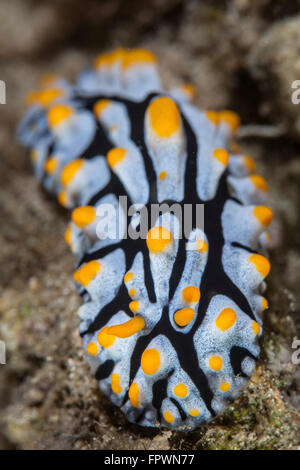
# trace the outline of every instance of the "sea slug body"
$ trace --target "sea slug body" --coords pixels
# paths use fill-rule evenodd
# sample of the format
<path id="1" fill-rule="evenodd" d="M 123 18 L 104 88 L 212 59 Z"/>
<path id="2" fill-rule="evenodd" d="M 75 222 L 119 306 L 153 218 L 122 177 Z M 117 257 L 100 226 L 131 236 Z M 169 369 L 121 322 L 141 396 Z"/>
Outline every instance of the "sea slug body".
<path id="1" fill-rule="evenodd" d="M 18 139 L 28 147 L 36 176 L 47 191 L 55 195 L 63 206 L 72 210 L 71 220 L 64 238 L 77 257 L 74 279 L 84 303 L 79 310 L 80 330 L 86 357 L 103 393 L 124 412 L 129 421 L 144 426 L 161 426 L 173 429 L 191 430 L 208 421 L 230 404 L 244 389 L 254 369 L 259 353 L 258 340 L 262 332 L 262 312 L 269 306 L 263 294 L 270 267 L 266 254 L 269 236 L 267 230 L 273 213 L 265 204 L 268 187 L 265 180 L 256 174 L 253 158 L 230 152 L 230 142 L 239 125 L 239 117 L 232 111 L 200 111 L 191 104 L 195 92 L 192 86 L 184 85 L 167 92 L 162 88 L 154 55 L 147 50 L 118 50 L 98 56 L 93 67 L 80 75 L 75 86 L 56 76 L 44 78 L 39 91 L 29 94 L 28 101 L 29 109 L 18 129 Z M 142 212 L 127 214 L 118 200 L 127 196 L 128 206 L 135 204 L 148 209 L 154 204 L 176 203 L 182 208 L 187 204 L 204 205 L 204 228 L 194 221 L 190 231 L 183 237 L 176 237 L 182 223 L 171 209 L 159 214 L 143 238 L 123 237 L 128 229 L 139 227 Z M 115 237 L 106 238 L 100 212 L 108 205 L 115 208 L 119 230 Z"/>

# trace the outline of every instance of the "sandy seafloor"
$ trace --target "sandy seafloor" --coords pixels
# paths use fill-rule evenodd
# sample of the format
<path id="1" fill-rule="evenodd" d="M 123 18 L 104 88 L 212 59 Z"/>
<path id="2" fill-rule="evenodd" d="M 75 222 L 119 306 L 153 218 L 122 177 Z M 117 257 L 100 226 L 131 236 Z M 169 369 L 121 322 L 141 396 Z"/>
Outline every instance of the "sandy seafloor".
<path id="1" fill-rule="evenodd" d="M 234 0 L 230 2 L 165 0 L 159 1 L 71 1 L 3 0 L 0 5 L 0 17 L 6 19 L 0 23 L 0 78 L 7 84 L 7 104 L 0 107 L 0 337 L 7 345 L 7 364 L 0 367 L 0 448 L 18 449 L 297 449 L 300 445 L 300 365 L 292 365 L 291 358 L 293 337 L 300 337 L 300 234 L 299 219 L 300 195 L 300 107 L 291 103 L 291 82 L 300 78 L 300 7 L 298 1 Z M 197 106 L 213 109 L 231 108 L 240 113 L 243 124 L 268 125 L 277 136 L 273 138 L 253 136 L 239 140 L 242 152 L 255 158 L 259 171 L 268 181 L 270 189 L 270 204 L 275 214 L 272 232 L 275 247 L 270 254 L 272 263 L 267 293 L 271 308 L 265 313 L 264 333 L 261 342 L 262 352 L 257 369 L 249 385 L 238 400 L 211 423 L 189 434 L 167 431 L 147 430 L 128 424 L 120 411 L 99 392 L 85 362 L 78 332 L 78 319 L 75 313 L 80 304 L 72 281 L 73 259 L 63 240 L 68 214 L 42 192 L 31 173 L 28 155 L 14 140 L 15 127 L 24 110 L 24 97 L 37 83 L 41 74 L 53 72 L 72 78 L 100 52 L 119 45 L 147 47 L 157 54 L 165 86 L 188 81 L 194 83 L 198 89 Z"/>

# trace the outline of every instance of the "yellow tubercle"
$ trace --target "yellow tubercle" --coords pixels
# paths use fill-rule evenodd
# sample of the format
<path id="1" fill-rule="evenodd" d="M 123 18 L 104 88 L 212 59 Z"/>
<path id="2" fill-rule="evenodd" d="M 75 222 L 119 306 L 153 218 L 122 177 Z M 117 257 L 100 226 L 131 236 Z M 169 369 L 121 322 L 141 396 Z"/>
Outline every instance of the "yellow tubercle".
<path id="1" fill-rule="evenodd" d="M 67 205 L 67 195 L 66 191 L 61 191 L 58 195 L 58 200 L 59 204 L 63 206 L 64 207 L 68 206 Z"/>
<path id="2" fill-rule="evenodd" d="M 96 356 L 98 353 L 98 347 L 96 343 L 94 342 L 90 342 L 92 343 L 89 343 L 86 350 L 87 350 L 87 353 L 93 356 Z"/>
<path id="3" fill-rule="evenodd" d="M 226 308 L 222 310 L 222 311 L 219 315 L 216 320 L 216 327 L 222 331 L 225 331 L 232 327 L 235 324 L 237 316 L 235 311 L 230 308 Z"/>
<path id="4" fill-rule="evenodd" d="M 273 213 L 271 209 L 265 206 L 256 206 L 253 211 L 254 214 L 261 224 L 265 226 L 269 226 L 271 222 L 273 217 Z"/>
<path id="5" fill-rule="evenodd" d="M 111 101 L 107 99 L 101 99 L 96 102 L 93 108 L 95 115 L 100 116 L 101 116 L 102 112 L 111 104 Z"/>
<path id="6" fill-rule="evenodd" d="M 67 244 L 70 245 L 71 241 L 71 231 L 72 229 L 70 225 L 69 225 L 64 235 L 64 239 Z"/>
<path id="7" fill-rule="evenodd" d="M 206 241 L 204 240 L 197 240 L 196 244 L 196 248 L 198 251 L 203 252 L 203 253 L 208 251 L 208 245 Z"/>
<path id="8" fill-rule="evenodd" d="M 127 272 L 124 277 L 124 282 L 127 283 L 131 281 L 129 280 L 132 280 L 134 276 L 135 275 L 131 272 Z"/>
<path id="9" fill-rule="evenodd" d="M 262 176 L 258 175 L 253 175 L 249 176 L 250 179 L 256 188 L 260 189 L 261 191 L 266 192 L 268 191 L 268 186 L 266 181 Z"/>
<path id="10" fill-rule="evenodd" d="M 258 335 L 261 329 L 259 324 L 255 321 L 253 321 L 252 324 L 252 328 L 255 335 Z"/>
<path id="11" fill-rule="evenodd" d="M 137 383 L 135 382 L 133 382 L 130 387 L 129 390 L 128 395 L 130 402 L 133 407 L 138 408 L 139 406 L 139 388 Z"/>
<path id="12" fill-rule="evenodd" d="M 145 350 L 144 351 L 141 358 L 141 367 L 144 373 L 148 375 L 152 375 L 157 372 L 161 363 L 159 351 L 154 348 L 150 348 Z"/>
<path id="13" fill-rule="evenodd" d="M 143 49 L 131 49 L 133 50 L 126 51 L 122 57 L 122 63 L 123 69 L 126 69 L 134 65 L 139 65 L 156 64 L 157 60 L 154 54 L 151 52 L 147 50 Z"/>
<path id="14" fill-rule="evenodd" d="M 113 373 L 111 377 L 111 385 L 112 389 L 115 394 L 120 394 L 122 391 L 122 387 L 120 385 L 120 378 L 118 374 L 114 373 Z"/>
<path id="15" fill-rule="evenodd" d="M 184 288 L 182 292 L 182 297 L 185 302 L 190 303 L 196 303 L 199 301 L 200 297 L 200 291 L 197 287 L 193 286 L 188 286 Z"/>
<path id="16" fill-rule="evenodd" d="M 122 148 L 114 148 L 110 150 L 107 155 L 107 160 L 110 167 L 113 168 L 124 159 L 127 153 L 126 149 Z"/>
<path id="17" fill-rule="evenodd" d="M 148 231 L 146 242 L 148 248 L 151 253 L 159 253 L 165 251 L 166 248 L 172 243 L 173 239 L 172 233 L 169 230 L 162 226 L 155 226 Z"/>
<path id="18" fill-rule="evenodd" d="M 256 268 L 259 273 L 264 277 L 265 277 L 269 274 L 271 267 L 269 260 L 265 257 L 259 254 L 252 254 L 251 256 L 250 254 L 249 260 Z"/>
<path id="19" fill-rule="evenodd" d="M 94 67 L 95 69 L 99 69 L 102 67 L 110 67 L 114 65 L 115 63 L 120 62 L 122 61 L 124 57 L 127 53 L 123 48 L 119 48 L 112 51 L 105 53 L 101 54 L 95 59 L 94 63 Z"/>
<path id="20" fill-rule="evenodd" d="M 189 83 L 185 83 L 181 85 L 181 88 L 186 95 L 188 95 L 190 99 L 194 99 L 196 97 L 197 93 L 196 87 L 193 84 Z"/>
<path id="21" fill-rule="evenodd" d="M 207 110 L 205 114 L 207 119 L 211 122 L 216 125 L 218 125 L 220 120 L 218 112 L 211 110 Z"/>
<path id="22" fill-rule="evenodd" d="M 122 324 L 108 327 L 107 334 L 111 334 L 117 337 L 122 338 L 127 338 L 132 336 L 144 328 L 145 324 L 145 322 L 143 318 L 139 316 L 137 316 Z"/>
<path id="23" fill-rule="evenodd" d="M 50 127 L 54 127 L 58 125 L 69 118 L 73 115 L 74 115 L 74 110 L 71 106 L 67 105 L 60 104 L 60 105 L 53 106 L 48 112 L 47 117 L 48 123 Z"/>
<path id="24" fill-rule="evenodd" d="M 128 291 L 129 295 L 129 296 L 133 298 L 135 296 L 136 292 L 137 291 L 133 288 Z"/>
<path id="25" fill-rule="evenodd" d="M 123 70 L 125 70 L 132 66 L 139 65 L 143 65 L 156 64 L 157 60 L 154 54 L 147 50 L 143 49 L 137 49 L 127 50 L 120 48 L 110 52 L 102 54 L 97 57 L 94 62 L 94 68 L 99 70 L 104 67 L 111 67 L 118 63 L 122 66 Z"/>
<path id="26" fill-rule="evenodd" d="M 53 157 L 49 157 L 45 163 L 45 168 L 44 166 L 45 171 L 47 174 L 51 174 L 54 173 L 58 165 L 58 161 L 57 158 Z"/>
<path id="27" fill-rule="evenodd" d="M 187 325 L 193 320 L 195 313 L 194 309 L 190 308 L 184 308 L 175 312 L 174 316 L 174 320 L 177 325 L 181 327 L 183 327 Z"/>
<path id="28" fill-rule="evenodd" d="M 108 334 L 107 331 L 109 327 L 105 327 L 98 333 L 97 338 L 98 342 L 102 347 L 107 348 L 108 348 L 113 345 L 116 339 L 117 338 L 113 335 Z"/>
<path id="29" fill-rule="evenodd" d="M 179 383 L 181 384 L 176 385 L 173 390 L 174 394 L 179 397 L 182 398 L 186 397 L 188 394 L 188 390 L 187 386 L 183 383 Z"/>
<path id="30" fill-rule="evenodd" d="M 221 386 L 219 387 L 221 391 L 225 393 L 226 392 L 230 390 L 230 384 L 227 382 L 223 382 L 219 385 Z"/>
<path id="31" fill-rule="evenodd" d="M 129 303 L 129 307 L 132 312 L 137 312 L 139 309 L 139 302 L 137 301 L 132 301 Z"/>
<path id="32" fill-rule="evenodd" d="M 264 297 L 262 299 L 262 309 L 263 311 L 267 309 L 269 306 L 268 300 Z"/>
<path id="33" fill-rule="evenodd" d="M 25 102 L 27 106 L 30 106 L 36 103 L 39 91 L 32 91 L 27 94 L 25 98 Z"/>
<path id="34" fill-rule="evenodd" d="M 215 356 L 211 356 L 209 360 L 209 365 L 212 370 L 217 371 L 221 370 L 222 368 L 223 362 L 221 357 L 216 355 Z"/>
<path id="35" fill-rule="evenodd" d="M 221 163 L 225 166 L 228 164 L 229 160 L 229 155 L 227 150 L 222 148 L 216 148 L 215 150 L 214 148 L 213 154 L 214 158 L 215 158 Z"/>
<path id="36" fill-rule="evenodd" d="M 99 262 L 95 260 L 94 260 L 87 263 L 78 269 L 74 274 L 74 280 L 81 283 L 84 287 L 88 286 L 88 285 L 96 276 L 99 273 L 101 266 Z"/>
<path id="37" fill-rule="evenodd" d="M 159 173 L 159 179 L 162 180 L 166 179 L 166 178 L 168 174 L 166 171 L 163 171 Z"/>
<path id="38" fill-rule="evenodd" d="M 224 110 L 219 112 L 219 117 L 220 121 L 223 121 L 227 123 L 235 133 L 239 127 L 240 125 L 240 118 L 238 114 L 233 111 L 229 110 Z"/>
<path id="39" fill-rule="evenodd" d="M 168 411 L 165 411 L 163 415 L 166 422 L 170 424 L 173 423 L 174 419 L 174 417 L 172 413 Z"/>
<path id="40" fill-rule="evenodd" d="M 255 172 L 256 166 L 255 162 L 252 157 L 248 156 L 244 156 L 243 158 L 246 166 L 250 172 L 251 173 Z"/>
<path id="41" fill-rule="evenodd" d="M 92 206 L 82 206 L 73 210 L 72 215 L 72 220 L 76 226 L 80 228 L 84 227 L 92 223 L 95 219 L 96 215 L 96 211 L 94 207 Z"/>
<path id="42" fill-rule="evenodd" d="M 61 89 L 46 89 L 41 91 L 32 93 L 27 96 L 27 104 L 31 105 L 32 104 L 38 104 L 43 107 L 45 107 L 55 100 L 64 96 L 64 91 Z"/>
<path id="43" fill-rule="evenodd" d="M 159 137 L 163 138 L 167 138 L 171 137 L 174 133 L 178 132 L 180 128 L 181 122 L 179 110 L 175 102 L 171 98 L 167 97 L 160 97 L 154 99 L 150 104 L 147 109 L 147 113 L 150 119 L 150 123 L 153 130 Z"/>
<path id="44" fill-rule="evenodd" d="M 66 165 L 63 170 L 61 174 L 61 183 L 65 186 L 67 186 L 72 180 L 76 174 L 82 167 L 84 163 L 85 162 L 81 159 L 75 159 Z"/>

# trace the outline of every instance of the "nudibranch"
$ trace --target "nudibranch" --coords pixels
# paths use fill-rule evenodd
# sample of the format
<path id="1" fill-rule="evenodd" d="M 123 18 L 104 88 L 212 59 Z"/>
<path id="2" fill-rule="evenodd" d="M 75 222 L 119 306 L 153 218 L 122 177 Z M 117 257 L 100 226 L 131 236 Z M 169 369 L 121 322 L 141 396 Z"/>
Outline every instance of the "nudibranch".
<path id="1" fill-rule="evenodd" d="M 129 421 L 144 426 L 191 430 L 208 421 L 230 404 L 243 390 L 252 374 L 259 354 L 258 340 L 262 332 L 262 313 L 269 305 L 263 294 L 270 264 L 266 254 L 269 238 L 267 229 L 272 219 L 272 211 L 265 204 L 268 189 L 265 179 L 255 173 L 255 163 L 251 157 L 230 150 L 232 139 L 240 124 L 238 115 L 230 110 L 201 112 L 192 104 L 195 88 L 188 84 L 166 91 L 162 88 L 155 57 L 150 51 L 139 49 L 129 50 L 119 49 L 99 56 L 92 67 L 81 74 L 74 85 L 56 76 L 44 77 L 39 90 L 28 95 L 29 110 L 18 128 L 18 139 L 31 150 L 31 158 L 35 173 L 45 189 L 55 195 L 63 206 L 72 210 L 71 221 L 65 234 L 65 240 L 77 257 L 74 279 L 83 303 L 79 310 L 80 331 L 87 360 L 102 392 L 124 412 Z M 158 213 L 143 237 L 123 236 L 141 225 L 142 210 L 129 214 L 121 203 L 121 198 L 127 198 L 128 206 L 150 209 L 154 205 L 202 206 L 204 210 L 204 227 L 193 219 L 189 232 L 177 237 L 182 222 L 170 208 Z M 107 238 L 102 221 L 104 207 L 116 209 L 118 230 L 114 237 Z"/>

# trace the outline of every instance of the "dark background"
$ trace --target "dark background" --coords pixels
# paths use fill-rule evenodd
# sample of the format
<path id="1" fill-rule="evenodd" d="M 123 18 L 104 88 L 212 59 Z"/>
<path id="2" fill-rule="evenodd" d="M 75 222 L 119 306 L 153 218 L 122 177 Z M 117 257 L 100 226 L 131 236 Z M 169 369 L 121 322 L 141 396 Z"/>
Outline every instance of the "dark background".
<path id="1" fill-rule="evenodd" d="M 135 1 L 125 0 L 86 1 L 64 0 L 41 1 L 29 0 L 0 0 L 0 79 L 5 80 L 7 88 L 7 104 L 0 107 L 0 338 L 6 341 L 8 353 L 7 365 L 0 367 L 0 448 L 145 449 L 279 449 L 300 447 L 299 396 L 300 367 L 291 363 L 293 337 L 300 336 L 300 242 L 299 238 L 300 174 L 300 107 L 291 103 L 291 83 L 300 78 L 300 5 L 298 1 L 244 0 L 220 1 L 170 0 Z M 77 331 L 78 321 L 75 313 L 80 303 L 72 283 L 73 258 L 62 241 L 68 215 L 39 189 L 31 173 L 27 152 L 17 146 L 14 138 L 15 126 L 25 109 L 24 96 L 37 86 L 39 77 L 47 72 L 61 74 L 71 79 L 92 61 L 96 54 L 117 46 L 150 48 L 157 55 L 165 88 L 187 81 L 194 83 L 198 91 L 197 103 L 200 107 L 214 109 L 231 108 L 238 112 L 252 137 L 240 139 L 241 151 L 254 157 L 270 188 L 270 204 L 275 214 L 272 232 L 273 248 L 271 253 L 272 269 L 268 282 L 270 309 L 266 312 L 261 359 L 250 385 L 235 404 L 212 423 L 188 435 L 172 432 L 142 430 L 127 423 L 121 413 L 101 395 L 85 363 Z M 267 137 L 262 125 L 268 125 L 273 137 Z"/>

